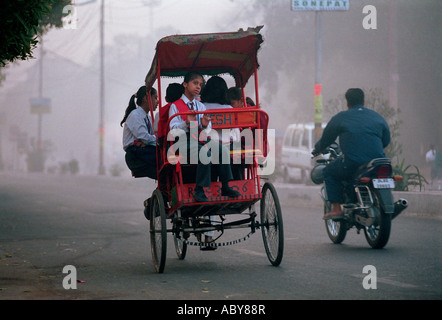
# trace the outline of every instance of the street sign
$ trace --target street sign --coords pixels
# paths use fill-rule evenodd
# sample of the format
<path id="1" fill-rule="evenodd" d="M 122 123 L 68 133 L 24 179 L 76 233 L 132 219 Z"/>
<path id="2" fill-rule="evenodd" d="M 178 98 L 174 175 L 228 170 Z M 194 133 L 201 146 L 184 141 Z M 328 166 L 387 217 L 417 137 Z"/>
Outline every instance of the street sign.
<path id="1" fill-rule="evenodd" d="M 349 10 L 349 0 L 291 0 L 291 10 L 294 11 L 344 11 Z"/>
<path id="2" fill-rule="evenodd" d="M 32 98 L 30 99 L 31 109 L 31 114 L 37 114 L 50 113 L 51 107 L 50 109 L 51 100 L 48 98 Z"/>

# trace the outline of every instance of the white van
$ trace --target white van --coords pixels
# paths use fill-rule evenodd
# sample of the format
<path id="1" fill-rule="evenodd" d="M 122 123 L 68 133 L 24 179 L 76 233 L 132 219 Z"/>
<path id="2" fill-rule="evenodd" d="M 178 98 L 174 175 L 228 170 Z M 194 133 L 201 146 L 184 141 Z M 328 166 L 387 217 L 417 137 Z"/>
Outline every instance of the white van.
<path id="1" fill-rule="evenodd" d="M 297 124 L 290 124 L 287 128 L 284 135 L 282 148 L 281 171 L 284 178 L 284 182 L 298 181 L 304 183 L 308 182 L 311 170 L 313 166 L 312 156 L 311 152 L 314 147 L 314 123 L 299 123 Z M 322 128 L 325 128 L 326 123 L 322 123 Z"/>

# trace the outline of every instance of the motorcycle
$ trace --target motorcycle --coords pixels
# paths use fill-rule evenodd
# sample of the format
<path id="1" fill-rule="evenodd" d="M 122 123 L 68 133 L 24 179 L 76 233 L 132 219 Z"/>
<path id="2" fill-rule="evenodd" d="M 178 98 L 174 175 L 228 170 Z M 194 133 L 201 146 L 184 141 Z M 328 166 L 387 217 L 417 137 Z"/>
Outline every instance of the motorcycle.
<path id="1" fill-rule="evenodd" d="M 408 205 L 408 201 L 402 198 L 395 202 L 393 198 L 392 190 L 395 188 L 395 181 L 403 180 L 401 176 L 393 176 L 393 172 L 390 159 L 386 158 L 377 158 L 364 165 L 359 168 L 351 180 L 344 182 L 343 194 L 345 199 L 343 205 L 343 216 L 338 219 L 333 219 L 325 220 L 325 226 L 329 237 L 332 242 L 338 244 L 343 242 L 349 229 L 355 227 L 358 234 L 363 230 L 367 241 L 371 247 L 376 249 L 383 248 L 389 240 L 391 228 L 391 221 L 399 215 Z M 334 143 L 327 148 L 323 153 L 325 157 L 316 159 L 316 164 L 312 170 L 310 175 L 312 181 L 316 184 L 323 184 L 324 180 L 322 170 L 330 163 L 342 155 L 338 145 Z M 320 195 L 324 203 L 324 214 L 330 212 L 332 208 L 331 202 L 327 200 L 327 196 L 326 189 L 324 184 L 321 189 Z M 314 158 L 320 154 L 312 153 Z"/>

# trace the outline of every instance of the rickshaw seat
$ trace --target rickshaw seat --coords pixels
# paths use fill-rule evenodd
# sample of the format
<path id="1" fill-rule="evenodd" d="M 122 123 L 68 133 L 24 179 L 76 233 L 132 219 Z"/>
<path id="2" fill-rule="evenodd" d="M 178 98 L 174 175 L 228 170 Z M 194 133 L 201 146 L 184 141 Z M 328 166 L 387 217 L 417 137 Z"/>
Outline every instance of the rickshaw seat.
<path id="1" fill-rule="evenodd" d="M 212 125 L 212 129 L 223 129 L 232 127 L 245 128 L 250 128 L 255 134 L 254 139 L 256 139 L 256 134 L 255 129 L 263 129 L 263 139 L 258 139 L 258 143 L 260 145 L 250 146 L 244 146 L 239 150 L 231 150 L 230 153 L 232 158 L 239 157 L 239 156 L 243 159 L 249 157 L 266 157 L 268 150 L 267 135 L 268 115 L 265 113 L 260 113 L 258 122 L 256 111 L 252 111 L 248 112 L 240 112 L 224 113 L 211 116 Z M 260 143 L 262 140 L 262 146 Z"/>
<path id="2" fill-rule="evenodd" d="M 230 154 L 233 159 L 241 158 L 241 163 L 244 163 L 244 159 L 251 158 L 265 158 L 268 152 L 267 133 L 268 118 L 267 113 L 259 112 L 260 117 L 258 122 L 257 116 L 258 112 L 256 110 L 237 112 L 228 112 L 230 109 L 226 109 L 227 112 L 212 114 L 211 116 L 212 128 L 213 129 L 247 128 L 253 130 L 253 139 L 256 139 L 257 134 L 262 134 L 264 138 L 255 140 L 255 141 L 259 141 L 253 145 L 243 145 L 240 150 L 230 150 Z M 181 164 L 180 161 L 180 155 L 170 154 L 166 156 L 164 152 L 164 137 L 159 138 L 162 163 L 166 166 L 176 166 L 179 162 L 181 167 L 176 169 L 182 172 L 184 183 L 190 183 L 195 182 L 196 172 L 196 165 L 188 164 Z M 263 129 L 264 131 L 260 133 L 255 132 L 256 129 Z M 170 143 L 167 143 L 167 147 L 169 147 Z"/>
<path id="3" fill-rule="evenodd" d="M 224 113 L 212 114 L 211 119 L 212 129 L 223 129 L 233 127 L 258 127 L 256 112 L 251 111 L 249 112 L 239 112 L 241 113 L 235 112 L 230 113 L 228 112 Z M 225 109 L 228 110 L 230 109 Z"/>

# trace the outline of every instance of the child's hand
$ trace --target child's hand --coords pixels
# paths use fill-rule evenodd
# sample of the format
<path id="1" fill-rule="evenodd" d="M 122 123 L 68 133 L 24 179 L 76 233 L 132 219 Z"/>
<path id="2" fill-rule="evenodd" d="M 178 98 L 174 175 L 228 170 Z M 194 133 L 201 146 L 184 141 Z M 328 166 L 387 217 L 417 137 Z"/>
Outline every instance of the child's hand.
<path id="1" fill-rule="evenodd" d="M 189 122 L 190 123 L 194 121 L 196 121 L 196 114 L 189 114 L 188 116 L 187 114 L 186 122 L 189 126 Z"/>
<path id="2" fill-rule="evenodd" d="M 210 122 L 211 118 L 210 120 L 210 115 L 208 114 L 204 114 L 202 118 L 201 119 L 201 124 L 203 127 L 207 127 Z"/>

